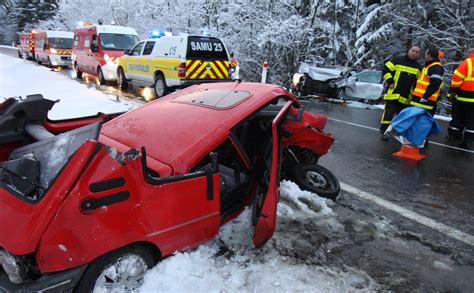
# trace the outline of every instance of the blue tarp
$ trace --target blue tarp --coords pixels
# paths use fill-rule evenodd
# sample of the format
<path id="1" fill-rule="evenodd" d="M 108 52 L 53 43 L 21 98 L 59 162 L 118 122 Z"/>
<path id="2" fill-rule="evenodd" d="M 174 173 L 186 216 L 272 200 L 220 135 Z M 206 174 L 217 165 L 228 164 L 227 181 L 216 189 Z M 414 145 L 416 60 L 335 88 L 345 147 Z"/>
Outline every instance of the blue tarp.
<path id="1" fill-rule="evenodd" d="M 404 109 L 399 114 L 395 116 L 391 123 L 394 130 L 400 135 L 406 138 L 412 143 L 417 146 L 421 146 L 424 142 L 428 135 L 432 135 L 441 133 L 442 129 L 431 114 L 431 113 L 424 109 L 419 107 L 412 106 Z"/>

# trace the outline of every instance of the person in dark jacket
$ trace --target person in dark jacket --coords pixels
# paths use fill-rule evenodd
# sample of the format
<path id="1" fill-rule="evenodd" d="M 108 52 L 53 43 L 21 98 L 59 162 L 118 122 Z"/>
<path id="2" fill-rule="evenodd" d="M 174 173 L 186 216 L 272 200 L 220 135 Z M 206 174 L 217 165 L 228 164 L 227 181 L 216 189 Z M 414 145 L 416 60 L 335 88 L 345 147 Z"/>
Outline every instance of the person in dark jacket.
<path id="1" fill-rule="evenodd" d="M 388 136 L 384 134 L 390 124 L 393 117 L 410 104 L 410 93 L 421 70 L 421 66 L 417 60 L 420 54 L 420 47 L 416 46 L 412 46 L 405 55 L 394 58 L 385 62 L 382 71 L 383 77 L 387 91 L 384 96 L 385 106 L 384 112 L 382 116 L 380 128 L 381 136 L 382 140 L 388 140 Z"/>
<path id="2" fill-rule="evenodd" d="M 443 81 L 444 70 L 440 61 L 439 60 L 439 51 L 435 48 L 431 48 L 425 51 L 425 64 L 416 82 L 415 88 L 412 92 L 412 100 L 409 105 L 422 108 L 429 111 L 433 116 L 435 112 Z"/>

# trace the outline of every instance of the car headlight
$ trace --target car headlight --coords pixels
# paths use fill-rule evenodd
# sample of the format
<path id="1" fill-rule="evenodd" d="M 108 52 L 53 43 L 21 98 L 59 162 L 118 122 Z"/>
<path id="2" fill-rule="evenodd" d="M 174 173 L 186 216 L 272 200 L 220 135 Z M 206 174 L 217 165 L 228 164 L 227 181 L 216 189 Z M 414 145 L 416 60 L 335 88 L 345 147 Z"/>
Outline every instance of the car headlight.
<path id="1" fill-rule="evenodd" d="M 53 48 L 51 48 L 50 51 L 50 53 L 55 54 L 57 53 L 57 50 Z"/>

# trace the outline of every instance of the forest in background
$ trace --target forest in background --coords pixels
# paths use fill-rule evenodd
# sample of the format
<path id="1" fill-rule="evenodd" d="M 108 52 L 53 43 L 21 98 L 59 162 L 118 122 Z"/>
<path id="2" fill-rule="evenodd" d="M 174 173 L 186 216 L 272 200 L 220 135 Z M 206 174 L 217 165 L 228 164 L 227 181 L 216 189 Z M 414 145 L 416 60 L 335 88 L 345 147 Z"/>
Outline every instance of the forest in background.
<path id="1" fill-rule="evenodd" d="M 299 63 L 306 62 L 321 66 L 347 66 L 356 70 L 379 67 L 383 60 L 393 55 L 403 54 L 410 45 L 417 44 L 424 48 L 433 45 L 446 53 L 446 65 L 448 71 L 463 58 L 468 48 L 474 45 L 474 0 L 431 1 L 421 0 L 381 0 L 377 1 L 349 0 L 194 0 L 187 1 L 169 0 L 146 1 L 140 0 L 0 0 L 0 44 L 10 44 L 18 38 L 18 32 L 34 29 L 50 29 L 73 30 L 80 21 L 97 23 L 100 18 L 106 24 L 112 24 L 134 27 L 143 39 L 155 30 L 171 31 L 175 33 L 194 33 L 222 37 L 229 50 L 234 52 L 241 64 L 242 74 L 246 80 L 259 80 L 262 63 L 267 61 L 271 69 L 270 82 L 287 86 Z"/>

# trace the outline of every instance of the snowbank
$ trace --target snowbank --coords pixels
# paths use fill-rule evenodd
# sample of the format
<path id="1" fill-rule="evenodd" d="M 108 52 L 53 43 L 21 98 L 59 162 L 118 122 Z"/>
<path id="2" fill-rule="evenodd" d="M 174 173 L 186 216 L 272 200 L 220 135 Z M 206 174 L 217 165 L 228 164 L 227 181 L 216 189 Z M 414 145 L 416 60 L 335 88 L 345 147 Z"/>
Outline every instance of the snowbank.
<path id="1" fill-rule="evenodd" d="M 60 102 L 55 104 L 48 115 L 48 119 L 57 120 L 94 115 L 99 112 L 108 113 L 115 113 L 129 110 L 136 106 L 122 99 L 118 102 L 115 96 L 107 95 L 93 88 L 88 88 L 87 85 L 80 83 L 43 66 L 38 66 L 28 61 L 0 54 L 0 98 L 19 96 L 25 97 L 26 95 L 37 94 L 41 94 L 46 98 L 52 100 L 56 100 L 60 99 Z"/>
<path id="2" fill-rule="evenodd" d="M 272 239 L 262 249 L 255 249 L 252 244 L 252 236 L 253 230 L 250 223 L 251 210 L 247 209 L 240 216 L 221 228 L 219 239 L 212 240 L 202 245 L 190 252 L 178 253 L 162 261 L 146 274 L 144 283 L 140 289 L 141 292 L 293 292 L 339 292 L 355 291 L 361 288 L 361 283 L 370 283 L 363 289 L 374 290 L 375 286 L 365 274 L 348 268 L 344 271 L 337 270 L 326 267 L 306 264 L 301 260 L 282 255 L 274 246 L 281 238 L 286 237 L 278 232 L 278 226 Z M 333 211 L 328 205 L 331 201 L 319 197 L 309 192 L 300 190 L 296 184 L 284 180 L 281 184 L 281 202 L 278 208 L 278 218 L 283 220 L 300 218 L 313 218 L 317 219 L 330 218 L 335 221 Z"/>

